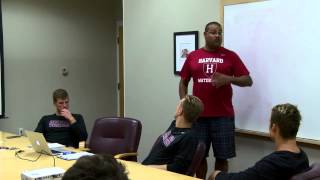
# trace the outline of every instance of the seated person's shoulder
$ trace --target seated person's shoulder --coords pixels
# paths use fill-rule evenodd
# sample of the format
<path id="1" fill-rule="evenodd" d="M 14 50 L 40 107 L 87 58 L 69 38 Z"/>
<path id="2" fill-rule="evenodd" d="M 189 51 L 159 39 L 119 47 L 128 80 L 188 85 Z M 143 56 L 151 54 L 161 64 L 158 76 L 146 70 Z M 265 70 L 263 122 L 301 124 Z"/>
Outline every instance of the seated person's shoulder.
<path id="1" fill-rule="evenodd" d="M 307 155 L 306 154 L 302 149 L 301 151 L 296 153 L 297 152 L 283 151 L 276 151 L 272 153 L 265 157 L 265 159 L 274 160 L 282 160 L 286 161 L 291 160 L 297 160 L 302 159 L 300 160 L 308 159 Z"/>
<path id="2" fill-rule="evenodd" d="M 81 116 L 82 118 L 82 115 L 81 114 L 73 113 L 71 114 L 74 116 Z"/>
<path id="3" fill-rule="evenodd" d="M 190 129 L 187 134 L 187 136 L 191 137 L 193 139 L 198 139 L 197 136 L 197 134 L 195 130 L 194 129 Z"/>
<path id="4" fill-rule="evenodd" d="M 193 144 L 197 144 L 198 143 L 198 139 L 195 132 L 192 130 L 188 130 L 190 131 L 185 132 L 184 136 L 184 140 L 189 142 Z"/>
<path id="5" fill-rule="evenodd" d="M 73 118 L 79 119 L 83 119 L 83 116 L 80 114 L 71 114 L 75 117 Z"/>
<path id="6" fill-rule="evenodd" d="M 274 152 L 273 152 L 267 155 L 260 160 L 262 161 L 258 161 L 257 164 L 259 164 L 259 162 L 269 163 L 273 164 L 288 160 L 288 154 L 285 152 L 280 151 L 276 151 Z"/>
<path id="7" fill-rule="evenodd" d="M 44 115 L 40 118 L 43 119 L 50 119 L 57 116 L 55 115 L 57 114 L 46 114 L 48 115 Z"/>
<path id="8" fill-rule="evenodd" d="M 305 153 L 302 151 L 299 153 L 295 153 L 287 151 L 276 151 L 266 156 L 260 161 L 255 164 L 258 166 L 263 166 L 263 167 L 267 166 L 275 168 L 277 170 L 285 170 L 289 171 L 293 170 L 298 172 L 309 167 L 309 162 L 307 157 Z"/>

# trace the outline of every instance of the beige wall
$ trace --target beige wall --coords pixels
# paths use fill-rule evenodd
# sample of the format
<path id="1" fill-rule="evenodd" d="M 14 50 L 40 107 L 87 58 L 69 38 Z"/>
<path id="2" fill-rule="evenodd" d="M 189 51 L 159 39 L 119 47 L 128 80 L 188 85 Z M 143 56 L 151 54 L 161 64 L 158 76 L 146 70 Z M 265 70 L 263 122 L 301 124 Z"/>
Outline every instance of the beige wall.
<path id="1" fill-rule="evenodd" d="M 94 119 L 100 116 L 107 116 L 116 115 L 117 110 L 116 67 L 116 19 L 121 17 L 122 13 L 117 12 L 115 7 L 121 7 L 121 1 L 79 0 L 30 0 L 26 1 L 16 0 L 2 0 L 3 17 L 5 81 L 6 113 L 8 119 L 0 119 L 0 129 L 15 132 L 20 127 L 27 129 L 34 129 L 41 116 L 45 114 L 54 112 L 51 97 L 52 91 L 57 88 L 66 88 L 70 94 L 70 107 L 73 112 L 83 114 L 90 132 Z M 60 70 L 64 66 L 70 70 L 69 76 L 65 77 L 61 75 Z"/>
<path id="2" fill-rule="evenodd" d="M 140 143 L 139 151 L 139 159 L 142 160 L 146 157 L 157 136 L 166 129 L 173 118 L 175 107 L 178 101 L 178 87 L 179 77 L 173 75 L 173 32 L 199 30 L 200 46 L 204 44 L 202 33 L 206 23 L 210 21 L 220 20 L 220 5 L 218 0 L 164 0 L 160 1 L 156 0 L 124 0 L 124 17 L 125 57 L 125 101 L 126 115 L 140 119 L 143 124 L 143 131 Z M 231 160 L 230 169 L 234 171 L 241 170 L 252 165 L 263 156 L 273 151 L 273 143 L 264 141 L 238 137 L 236 140 L 238 157 Z M 311 161 L 319 161 L 318 150 L 315 149 L 305 148 L 310 157 Z M 210 157 L 209 165 L 209 169 L 213 169 L 213 161 Z"/>

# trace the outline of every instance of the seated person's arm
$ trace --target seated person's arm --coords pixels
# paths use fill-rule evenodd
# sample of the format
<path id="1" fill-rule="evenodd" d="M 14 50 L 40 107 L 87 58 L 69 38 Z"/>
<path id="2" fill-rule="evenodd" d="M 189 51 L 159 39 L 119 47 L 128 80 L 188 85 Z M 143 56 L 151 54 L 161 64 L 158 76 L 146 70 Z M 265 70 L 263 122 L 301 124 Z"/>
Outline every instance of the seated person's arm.
<path id="1" fill-rule="evenodd" d="M 262 179 L 265 177 L 269 177 L 269 179 L 274 179 L 271 177 L 276 177 L 275 174 L 279 173 L 278 168 L 274 165 L 273 161 L 277 160 L 279 159 L 268 158 L 268 156 L 257 162 L 254 166 L 247 169 L 243 171 L 236 173 L 228 173 L 220 171 L 214 171 L 211 175 L 209 179 L 210 180 L 249 180 Z"/>
<path id="2" fill-rule="evenodd" d="M 209 180 L 253 180 L 260 179 L 260 177 L 257 171 L 256 173 L 254 167 L 248 169 L 247 170 L 236 173 L 228 173 L 221 171 L 214 171 L 213 176 L 212 174 L 209 178 Z"/>
<path id="3" fill-rule="evenodd" d="M 208 180 L 215 180 L 215 178 L 221 171 L 220 170 L 216 170 L 209 176 Z"/>
<path id="4" fill-rule="evenodd" d="M 198 142 L 196 138 L 192 137 L 191 136 L 186 136 L 185 138 L 180 141 L 182 142 L 178 144 L 179 146 L 177 149 L 177 151 L 172 163 L 161 165 L 148 165 L 150 166 L 178 173 L 183 174 L 185 174 L 187 171 L 189 167 L 196 149 Z"/>
<path id="5" fill-rule="evenodd" d="M 72 114 L 68 109 L 64 109 L 61 111 L 61 115 L 66 118 L 69 122 L 70 124 L 71 132 L 76 141 L 85 141 L 87 138 L 87 133 L 85 125 L 83 118 L 80 114 Z"/>
<path id="6" fill-rule="evenodd" d="M 43 116 L 39 121 L 35 130 L 34 131 L 36 132 L 43 133 L 44 135 L 45 131 L 44 118 Z"/>
<path id="7" fill-rule="evenodd" d="M 180 145 L 174 159 L 172 163 L 167 165 L 167 170 L 178 173 L 185 174 L 187 171 L 191 163 L 198 144 L 198 140 L 190 135 L 191 136 L 186 136 Z"/>
<path id="8" fill-rule="evenodd" d="M 76 120 L 76 122 L 72 124 L 71 124 L 70 128 L 71 126 L 72 135 L 73 133 L 74 137 L 78 139 L 78 141 L 84 141 L 86 140 L 88 135 L 87 132 L 85 124 L 82 116 L 80 115 L 78 115 L 74 117 Z"/>

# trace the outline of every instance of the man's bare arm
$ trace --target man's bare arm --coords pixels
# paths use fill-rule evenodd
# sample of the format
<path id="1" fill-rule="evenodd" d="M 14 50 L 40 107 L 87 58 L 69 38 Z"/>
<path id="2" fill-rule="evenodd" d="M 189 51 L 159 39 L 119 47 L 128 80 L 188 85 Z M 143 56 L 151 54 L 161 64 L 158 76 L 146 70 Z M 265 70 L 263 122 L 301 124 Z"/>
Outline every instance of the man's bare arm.
<path id="1" fill-rule="evenodd" d="M 181 100 L 183 98 L 187 95 L 188 91 L 188 87 L 189 81 L 187 80 L 180 79 L 179 88 L 179 94 Z"/>

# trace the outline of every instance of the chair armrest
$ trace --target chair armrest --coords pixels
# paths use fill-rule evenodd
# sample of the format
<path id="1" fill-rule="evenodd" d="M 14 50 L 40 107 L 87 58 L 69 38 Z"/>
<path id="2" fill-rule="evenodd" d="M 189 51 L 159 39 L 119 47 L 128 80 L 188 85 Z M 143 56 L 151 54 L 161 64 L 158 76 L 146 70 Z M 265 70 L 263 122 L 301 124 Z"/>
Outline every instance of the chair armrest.
<path id="1" fill-rule="evenodd" d="M 137 161 L 137 157 L 138 153 L 136 152 L 132 152 L 134 153 L 124 153 L 115 155 L 114 158 L 124 160 Z"/>

